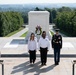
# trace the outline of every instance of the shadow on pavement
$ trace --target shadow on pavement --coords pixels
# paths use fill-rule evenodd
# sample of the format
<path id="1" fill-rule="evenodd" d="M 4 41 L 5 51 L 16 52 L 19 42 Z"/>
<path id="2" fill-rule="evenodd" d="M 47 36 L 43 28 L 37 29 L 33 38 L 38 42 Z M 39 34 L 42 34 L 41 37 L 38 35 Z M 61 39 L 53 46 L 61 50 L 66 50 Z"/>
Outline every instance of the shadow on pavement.
<path id="1" fill-rule="evenodd" d="M 43 65 L 42 67 L 39 60 L 37 63 L 31 65 L 30 66 L 29 61 L 26 62 L 16 66 L 14 66 L 13 71 L 10 73 L 13 74 L 23 71 L 23 75 L 24 75 L 35 72 L 35 74 L 33 75 L 41 75 L 39 74 L 43 73 L 47 72 L 51 70 L 56 66 L 53 64 L 49 66 L 44 67 Z"/>

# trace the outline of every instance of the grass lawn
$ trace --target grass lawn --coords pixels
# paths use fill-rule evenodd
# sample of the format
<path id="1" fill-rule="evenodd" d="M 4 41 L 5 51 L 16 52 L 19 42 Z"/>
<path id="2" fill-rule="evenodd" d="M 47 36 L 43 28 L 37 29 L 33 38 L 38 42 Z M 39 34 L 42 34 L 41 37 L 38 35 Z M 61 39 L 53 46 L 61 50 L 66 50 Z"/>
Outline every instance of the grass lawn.
<path id="1" fill-rule="evenodd" d="M 19 37 L 26 37 L 26 35 L 28 31 L 26 32 Z"/>
<path id="2" fill-rule="evenodd" d="M 49 32 L 53 35 L 55 34 L 51 31 Z"/>
<path id="3" fill-rule="evenodd" d="M 25 28 L 22 27 L 17 30 L 13 32 L 12 32 L 5 36 L 5 37 L 9 37 L 15 34 Z"/>

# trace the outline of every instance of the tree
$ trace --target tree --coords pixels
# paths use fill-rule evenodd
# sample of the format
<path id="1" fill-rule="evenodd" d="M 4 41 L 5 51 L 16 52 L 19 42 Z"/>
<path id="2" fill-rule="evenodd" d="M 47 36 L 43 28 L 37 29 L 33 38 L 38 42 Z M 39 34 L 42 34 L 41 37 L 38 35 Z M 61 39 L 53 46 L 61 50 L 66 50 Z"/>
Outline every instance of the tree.
<path id="1" fill-rule="evenodd" d="M 53 8 L 51 13 L 52 17 L 51 15 L 52 19 L 53 24 L 54 22 L 55 17 L 56 19 L 57 12 L 55 8 Z"/>
<path id="2" fill-rule="evenodd" d="M 39 8 L 37 7 L 36 6 L 35 11 L 39 11 Z"/>
<path id="3" fill-rule="evenodd" d="M 16 30 L 20 28 L 23 24 L 23 18 L 22 18 L 20 13 L 16 12 L 0 12 L 0 36 L 4 36 L 10 33 L 11 32 Z"/>
<path id="4" fill-rule="evenodd" d="M 76 13 L 74 11 L 70 12 L 66 11 L 68 12 L 65 11 L 63 12 L 59 12 L 57 15 L 56 19 L 55 20 L 56 26 L 66 33 L 67 33 L 72 36 L 76 36 Z"/>
<path id="5" fill-rule="evenodd" d="M 60 12 L 68 11 L 68 12 L 72 11 L 71 8 L 63 6 L 63 7 L 58 9 L 59 13 Z"/>

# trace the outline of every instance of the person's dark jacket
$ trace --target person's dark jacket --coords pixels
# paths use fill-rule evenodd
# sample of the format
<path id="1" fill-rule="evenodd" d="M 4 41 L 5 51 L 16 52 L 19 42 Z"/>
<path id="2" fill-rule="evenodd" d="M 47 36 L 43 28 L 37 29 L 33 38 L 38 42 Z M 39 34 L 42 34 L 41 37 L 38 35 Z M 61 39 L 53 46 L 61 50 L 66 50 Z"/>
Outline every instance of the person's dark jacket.
<path id="1" fill-rule="evenodd" d="M 54 34 L 52 38 L 51 45 L 52 43 L 52 48 L 60 48 L 61 50 L 62 46 L 62 37 L 63 36 L 59 35 Z"/>

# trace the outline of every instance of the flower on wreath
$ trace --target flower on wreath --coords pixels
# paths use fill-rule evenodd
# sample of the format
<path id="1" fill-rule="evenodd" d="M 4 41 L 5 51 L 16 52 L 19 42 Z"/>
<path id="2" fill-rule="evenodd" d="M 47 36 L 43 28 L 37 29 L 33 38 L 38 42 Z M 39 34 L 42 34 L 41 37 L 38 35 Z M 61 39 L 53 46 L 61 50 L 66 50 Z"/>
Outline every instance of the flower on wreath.
<path id="1" fill-rule="evenodd" d="M 41 35 L 42 31 L 42 28 L 41 27 L 37 25 L 35 32 L 37 35 Z"/>

